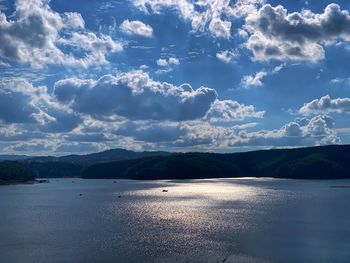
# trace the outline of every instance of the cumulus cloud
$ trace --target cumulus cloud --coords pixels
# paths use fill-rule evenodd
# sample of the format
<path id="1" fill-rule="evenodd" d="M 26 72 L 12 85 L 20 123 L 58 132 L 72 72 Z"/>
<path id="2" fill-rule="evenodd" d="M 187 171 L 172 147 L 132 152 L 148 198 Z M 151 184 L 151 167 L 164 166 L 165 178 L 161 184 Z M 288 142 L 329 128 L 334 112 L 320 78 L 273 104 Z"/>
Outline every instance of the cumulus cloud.
<path id="1" fill-rule="evenodd" d="M 9 124 L 13 123 L 26 124 L 31 124 L 37 127 L 44 132 L 64 132 L 69 131 L 77 127 L 81 120 L 78 115 L 67 109 L 65 109 L 55 101 L 47 91 L 47 87 L 43 86 L 36 87 L 24 80 L 10 80 L 0 82 L 0 122 Z"/>
<path id="2" fill-rule="evenodd" d="M 11 142 L 11 143 L 19 141 L 27 141 L 35 139 L 44 139 L 47 137 L 46 134 L 40 132 L 36 130 L 27 129 L 23 129 L 26 124 L 11 123 L 2 123 L 4 124 L 0 124 L 0 142 L 2 143 L 7 142 Z"/>
<path id="3" fill-rule="evenodd" d="M 54 94 L 58 101 L 67 106 L 74 111 L 81 113 L 86 114 L 98 119 L 112 119 L 118 117 L 122 117 L 133 120 L 164 120 L 177 121 L 192 120 L 213 117 L 217 118 L 221 117 L 225 119 L 245 116 L 250 114 L 254 117 L 261 114 L 254 111 L 254 107 L 242 105 L 234 101 L 218 101 L 218 97 L 217 92 L 213 89 L 205 87 L 194 89 L 188 84 L 183 84 L 179 86 L 164 82 L 163 83 L 152 80 L 147 73 L 140 71 L 133 71 L 131 72 L 123 73 L 117 76 L 106 75 L 97 80 L 67 79 L 59 81 L 55 84 L 54 90 Z"/>
<path id="4" fill-rule="evenodd" d="M 193 91 L 192 86 L 185 84 L 178 87 L 168 83 L 162 83 L 154 81 L 145 73 L 141 71 L 135 71 L 133 72 L 123 73 L 116 77 L 109 75 L 104 76 L 96 81 L 91 80 L 69 79 L 59 81 L 55 84 L 54 93 L 57 99 L 74 110 L 83 113 L 88 114 L 97 118 L 110 117 L 114 115 L 121 116 L 130 119 L 174 120 L 174 121 L 200 118 L 204 116 L 217 98 L 217 94 L 215 90 L 203 87 Z"/>
<path id="5" fill-rule="evenodd" d="M 185 123 L 166 122 L 160 123 L 148 122 L 144 123 L 140 123 L 128 121 L 124 123 L 114 132 L 116 135 L 120 135 L 134 138 L 135 140 L 140 141 L 155 143 L 173 142 L 186 135 Z"/>
<path id="6" fill-rule="evenodd" d="M 32 153 L 36 154 L 39 153 L 51 153 L 54 149 L 55 143 L 45 140 L 33 140 L 30 142 L 19 142 L 6 147 L 4 148 L 5 152 L 12 153 L 19 153 L 17 152 L 29 154 Z"/>
<path id="7" fill-rule="evenodd" d="M 311 118 L 298 118 L 276 130 L 257 130 L 257 123 L 241 123 L 240 121 L 252 118 L 263 118 L 264 111 L 256 111 L 252 105 L 244 105 L 232 100 L 219 100 L 215 90 L 203 87 L 196 90 L 187 84 L 177 86 L 152 80 L 145 72 L 135 71 L 113 76 L 108 75 L 96 80 L 66 79 L 56 83 L 53 94 L 48 93 L 46 87 L 36 87 L 24 81 L 16 80 L 0 87 L 1 108 L 0 113 L 0 135 L 2 151 L 8 152 L 39 153 L 45 154 L 52 153 L 88 152 L 117 147 L 137 149 L 198 150 L 228 150 L 234 147 L 263 147 L 306 146 L 339 143 L 340 139 L 335 135 L 332 117 L 320 115 Z M 234 121 L 232 126 L 222 121 Z"/>
<path id="8" fill-rule="evenodd" d="M 58 43 L 75 48 L 76 49 L 85 51 L 90 53 L 83 58 L 77 59 L 71 57 L 65 62 L 71 65 L 81 66 L 85 68 L 98 65 L 107 64 L 106 54 L 110 53 L 119 52 L 123 50 L 122 46 L 119 42 L 115 42 L 110 36 L 103 35 L 99 37 L 94 33 L 90 32 L 84 33 L 73 32 L 70 37 L 71 38 L 65 39 L 62 38 L 58 40 Z"/>
<path id="9" fill-rule="evenodd" d="M 41 112 L 40 108 L 36 106 L 34 102 L 33 103 L 35 91 L 32 86 L 25 82 L 13 82 L 5 83 L 4 82 L 0 84 L 0 120 L 6 123 L 32 123 L 37 122 L 37 119 Z"/>
<path id="10" fill-rule="evenodd" d="M 256 111 L 254 106 L 241 104 L 236 101 L 230 100 L 216 100 L 209 110 L 206 116 L 207 119 L 213 121 L 222 121 L 243 120 L 247 118 L 262 118 L 266 112 L 262 111 Z"/>
<path id="11" fill-rule="evenodd" d="M 323 13 L 318 14 L 306 9 L 300 12 L 288 13 L 287 9 L 280 5 L 273 7 L 267 3 L 257 12 L 251 14 L 246 18 L 245 29 L 249 32 L 250 36 L 246 43 L 246 47 L 252 51 L 255 59 L 260 60 L 268 60 L 272 59 L 281 60 L 292 60 L 317 61 L 325 57 L 325 53 L 323 45 L 333 43 L 337 41 L 349 41 L 350 37 L 350 16 L 348 10 L 342 10 L 338 4 L 331 4 L 326 7 Z"/>
<path id="12" fill-rule="evenodd" d="M 284 63 L 280 65 L 275 67 L 271 70 L 269 71 L 263 70 L 259 71 L 254 75 L 249 75 L 243 76 L 242 80 L 241 81 L 241 85 L 246 88 L 254 87 L 258 87 L 263 86 L 263 79 L 268 76 L 274 75 L 281 71 L 285 66 L 285 64 Z"/>
<path id="13" fill-rule="evenodd" d="M 158 66 L 164 67 L 168 67 L 172 65 L 179 65 L 180 63 L 179 59 L 175 57 L 171 57 L 167 59 L 158 59 L 156 62 Z"/>
<path id="14" fill-rule="evenodd" d="M 282 126 L 281 128 L 273 130 L 247 131 L 256 127 L 256 123 L 244 125 L 222 126 L 218 126 L 207 122 L 199 121 L 182 122 L 178 123 L 170 122 L 144 122 L 140 123 L 134 122 L 127 122 L 121 125 L 115 132 L 115 134 L 129 137 L 138 142 L 155 144 L 157 148 L 178 149 L 185 149 L 209 150 L 228 150 L 233 147 L 287 147 L 310 146 L 341 143 L 333 128 L 333 119 L 328 116 L 323 115 L 319 115 L 310 119 L 304 118 L 298 118 L 293 121 Z"/>
<path id="15" fill-rule="evenodd" d="M 130 137 L 134 140 L 145 143 L 152 143 L 160 147 L 174 149 L 190 147 L 203 146 L 207 149 L 218 146 L 226 142 L 228 138 L 232 138 L 233 134 L 233 130 L 229 128 L 214 126 L 206 122 L 200 121 L 192 121 L 188 122 L 155 122 L 143 123 L 127 122 L 122 125 L 116 130 L 115 134 Z"/>
<path id="16" fill-rule="evenodd" d="M 319 115 L 309 119 L 306 118 L 302 119 L 297 119 L 293 122 L 288 123 L 279 129 L 271 130 L 269 131 L 265 130 L 248 133 L 244 131 L 240 132 L 238 137 L 234 140 L 230 142 L 230 146 L 255 146 L 286 147 L 323 145 L 334 144 L 338 144 L 341 142 L 339 137 L 337 137 L 333 127 L 333 120 L 331 117 L 324 115 Z"/>
<path id="17" fill-rule="evenodd" d="M 209 32 L 216 38 L 226 38 L 226 39 L 230 38 L 231 34 L 231 29 L 232 23 L 229 21 L 223 21 L 223 20 L 219 18 L 215 18 L 213 19 L 212 19 L 209 25 Z"/>
<path id="18" fill-rule="evenodd" d="M 250 14 L 257 12 L 257 8 L 260 6 L 261 6 L 266 3 L 266 0 L 236 0 L 235 3 L 230 10 L 230 12 L 233 16 L 238 17 L 244 17 Z"/>
<path id="19" fill-rule="evenodd" d="M 181 1 L 173 0 L 130 0 L 136 7 L 146 13 L 154 13 L 158 14 L 167 9 L 170 10 L 175 10 L 180 17 L 186 21 L 190 21 L 193 32 L 208 32 L 212 37 L 217 38 L 229 39 L 231 36 L 231 32 L 232 22 L 230 21 L 232 17 L 239 17 L 244 16 L 256 10 L 256 8 L 265 2 L 264 0 L 237 0 L 234 5 L 228 0 L 216 1 L 218 0 L 205 0 L 197 1 L 185 0 Z"/>
<path id="20" fill-rule="evenodd" d="M 230 63 L 234 58 L 238 56 L 237 52 L 230 50 L 226 50 L 224 51 L 223 51 L 216 53 L 216 58 L 224 62 L 225 63 Z"/>
<path id="21" fill-rule="evenodd" d="M 242 78 L 241 82 L 244 87 L 248 88 L 252 86 L 262 86 L 263 84 L 262 80 L 266 75 L 267 77 L 267 72 L 265 71 L 260 71 L 256 73 L 255 76 L 251 75 L 247 75 Z"/>
<path id="22" fill-rule="evenodd" d="M 128 35 L 136 35 L 146 37 L 152 37 L 153 33 L 153 29 L 151 26 L 147 25 L 140 21 L 134 21 L 124 20 L 120 26 L 120 30 L 124 33 Z"/>
<path id="23" fill-rule="evenodd" d="M 350 98 L 339 98 L 333 99 L 328 95 L 324 96 L 319 99 L 316 99 L 310 102 L 306 103 L 299 109 L 299 113 L 303 114 L 304 115 L 308 115 L 324 113 L 338 112 L 339 113 L 345 112 L 346 113 L 350 112 Z"/>
<path id="24" fill-rule="evenodd" d="M 84 29 L 85 27 L 85 22 L 81 15 L 81 14 L 74 12 L 66 12 L 65 14 L 64 12 L 62 19 L 65 26 L 65 27 L 75 29 Z"/>
<path id="25" fill-rule="evenodd" d="M 47 64 L 55 64 L 87 67 L 87 66 L 106 63 L 105 55 L 109 52 L 114 52 L 122 50 L 121 44 L 104 36 L 98 37 L 84 28 L 85 24 L 83 19 L 79 13 L 66 13 L 60 14 L 52 10 L 49 5 L 49 1 L 43 0 L 18 0 L 15 4 L 15 11 L 13 15 L 8 17 L 0 11 L 0 57 L 24 63 L 28 63 L 35 67 L 41 67 Z M 86 34 L 86 38 L 90 38 L 94 35 L 96 45 L 84 46 L 79 47 L 79 51 L 83 51 L 84 56 L 74 57 L 74 52 L 66 53 L 59 48 L 58 44 L 65 45 L 69 48 L 75 46 L 77 34 L 82 36 Z M 113 48 L 101 48 L 101 42 L 107 41 L 111 44 L 113 41 Z M 97 57 L 99 57 L 98 63 L 95 62 Z M 81 33 L 73 31 L 78 29 Z"/>

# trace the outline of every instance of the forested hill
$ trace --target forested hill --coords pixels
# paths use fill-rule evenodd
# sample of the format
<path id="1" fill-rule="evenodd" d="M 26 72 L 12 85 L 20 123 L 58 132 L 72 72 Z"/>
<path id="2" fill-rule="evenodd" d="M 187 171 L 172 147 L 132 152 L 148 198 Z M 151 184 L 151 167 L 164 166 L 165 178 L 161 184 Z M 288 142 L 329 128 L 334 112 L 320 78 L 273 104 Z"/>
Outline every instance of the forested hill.
<path id="1" fill-rule="evenodd" d="M 137 159 L 145 157 L 156 156 L 166 156 L 171 154 L 169 152 L 153 151 L 148 151 L 138 152 L 122 149 L 111 149 L 111 150 L 83 155 L 69 155 L 57 157 L 51 156 L 43 156 L 27 158 L 26 161 L 37 162 L 58 162 L 73 163 L 83 165 L 90 165 L 93 163 L 106 162 L 128 160 Z"/>
<path id="2" fill-rule="evenodd" d="M 81 177 L 88 178 L 118 178 L 141 179 L 174 179 L 197 178 L 240 177 L 269 177 L 284 178 L 307 179 L 325 179 L 350 178 L 350 146 L 346 145 L 337 145 L 333 146 L 328 146 L 294 149 L 267 150 L 242 153 L 225 154 L 203 153 L 197 153 L 175 154 L 169 156 L 144 158 L 140 159 L 97 164 L 84 169 Z"/>
<path id="3" fill-rule="evenodd" d="M 350 178 L 350 145 L 334 145 L 294 149 L 279 149 L 227 154 L 207 153 L 178 153 L 156 152 L 135 152 L 118 149 L 105 152 L 86 155 L 74 155 L 59 157 L 36 157 L 14 162 L 0 162 L 0 174 L 5 175 L 10 170 L 5 167 L 10 164 L 14 167 L 21 167 L 30 174 L 39 178 L 68 177 L 141 179 L 147 180 L 154 179 L 180 179 L 234 177 L 266 177 L 308 179 L 329 179 Z"/>
<path id="4" fill-rule="evenodd" d="M 5 183 L 5 184 L 9 182 L 26 182 L 31 181 L 35 179 L 35 172 L 29 167 L 25 164 L 17 162 L 11 161 L 4 161 L 0 162 L 0 185 Z"/>

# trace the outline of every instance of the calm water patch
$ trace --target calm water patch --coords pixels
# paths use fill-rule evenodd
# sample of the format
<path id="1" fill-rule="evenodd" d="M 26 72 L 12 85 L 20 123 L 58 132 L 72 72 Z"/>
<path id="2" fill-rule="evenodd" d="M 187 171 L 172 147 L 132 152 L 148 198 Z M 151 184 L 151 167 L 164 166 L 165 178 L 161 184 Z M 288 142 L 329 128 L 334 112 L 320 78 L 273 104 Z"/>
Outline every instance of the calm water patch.
<path id="1" fill-rule="evenodd" d="M 0 262 L 182 262 L 350 262 L 350 180 L 324 181 L 306 181 L 248 178 L 250 179 L 226 179 L 171 181 L 90 180 L 72 179 L 53 179 L 47 184 L 0 186 Z"/>

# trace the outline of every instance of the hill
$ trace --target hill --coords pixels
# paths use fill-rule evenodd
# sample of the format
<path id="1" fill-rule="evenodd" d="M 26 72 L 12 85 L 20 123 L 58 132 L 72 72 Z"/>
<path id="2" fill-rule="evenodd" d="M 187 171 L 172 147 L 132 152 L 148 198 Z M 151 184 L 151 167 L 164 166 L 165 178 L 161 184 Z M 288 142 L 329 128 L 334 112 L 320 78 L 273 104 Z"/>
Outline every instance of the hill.
<path id="1" fill-rule="evenodd" d="M 69 177 L 122 179 L 141 179 L 145 180 L 158 179 L 184 179 L 207 178 L 242 177 L 268 177 L 302 179 L 333 179 L 350 178 L 350 145 L 333 145 L 295 149 L 283 149 L 267 150 L 239 153 L 222 154 L 214 153 L 179 153 L 157 152 L 136 152 L 119 149 L 85 155 L 71 155 L 59 157 L 32 157 L 28 159 L 21 160 L 11 163 L 29 170 L 39 178 L 50 178 Z M 6 169 L 0 166 L 0 172 Z M 9 162 L 0 162 L 2 164 Z"/>
<path id="2" fill-rule="evenodd" d="M 23 155 L 0 155 L 0 161 L 9 161 L 24 160 L 30 158 L 29 156 Z"/>
<path id="3" fill-rule="evenodd" d="M 9 182 L 13 183 L 22 182 L 27 182 L 32 181 L 35 179 L 35 175 L 34 171 L 27 166 L 22 163 L 20 163 L 12 161 L 3 161 L 1 162 L 0 163 L 0 185 L 3 184 L 8 184 Z"/>
<path id="4" fill-rule="evenodd" d="M 140 179 L 169 179 L 202 178 L 237 177 L 268 177 L 302 179 L 331 179 L 350 178 L 350 146 L 346 145 L 336 145 L 332 146 L 328 146 L 293 149 L 282 149 L 226 154 L 204 153 L 195 153 L 173 154 L 168 156 L 144 158 L 140 159 L 99 164 L 95 164 L 88 167 L 82 172 L 82 177 L 87 178 L 117 178 Z"/>
<path id="5" fill-rule="evenodd" d="M 42 156 L 30 157 L 25 160 L 32 162 L 64 162 L 80 164 L 84 165 L 88 165 L 92 163 L 106 162 L 126 160 L 137 159 L 145 157 L 154 156 L 165 156 L 171 154 L 167 152 L 155 151 L 149 151 L 137 152 L 128 150 L 120 149 L 111 149 L 111 150 L 83 155 L 69 155 L 57 157 L 53 156 Z"/>

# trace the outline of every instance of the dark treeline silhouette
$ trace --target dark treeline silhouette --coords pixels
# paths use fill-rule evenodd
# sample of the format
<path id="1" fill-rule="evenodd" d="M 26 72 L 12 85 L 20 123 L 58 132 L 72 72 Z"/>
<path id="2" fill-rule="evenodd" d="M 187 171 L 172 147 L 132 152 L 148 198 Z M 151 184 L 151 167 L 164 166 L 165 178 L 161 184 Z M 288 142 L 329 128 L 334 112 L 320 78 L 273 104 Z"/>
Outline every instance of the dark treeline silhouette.
<path id="1" fill-rule="evenodd" d="M 3 161 L 1 162 L 0 163 L 0 184 L 7 181 L 27 181 L 34 180 L 35 176 L 35 174 L 34 170 L 28 167 L 28 165 L 22 163 L 11 161 Z"/>
<path id="2" fill-rule="evenodd" d="M 73 177 L 115 179 L 121 178 L 126 179 L 142 179 L 146 180 L 157 179 L 185 179 L 231 177 L 265 177 L 307 179 L 331 179 L 350 178 L 350 145 L 336 145 L 294 149 L 285 149 L 267 150 L 239 153 L 224 154 L 210 153 L 177 153 L 155 152 L 135 152 L 117 149 L 104 152 L 86 155 L 74 155 L 59 157 L 34 157 L 11 163 L 32 171 L 37 177 L 44 178 Z M 3 165 L 9 162 L 0 162 Z"/>
<path id="3" fill-rule="evenodd" d="M 167 156 L 172 154 L 168 152 L 156 151 L 150 151 L 138 152 L 122 149 L 111 149 L 111 150 L 83 155 L 69 155 L 57 157 L 52 156 L 36 157 L 28 158 L 26 159 L 32 162 L 54 162 L 69 163 L 73 163 L 84 166 L 94 163 L 106 162 L 127 160 L 138 159 L 145 157 L 156 156 Z"/>
<path id="4" fill-rule="evenodd" d="M 82 177 L 87 178 L 119 178 L 142 179 L 172 179 L 195 178 L 240 177 L 268 177 L 283 178 L 306 179 L 331 179 L 350 178 L 350 146 L 337 146 L 329 146 L 293 149 L 282 149 L 226 154 L 202 153 L 195 153 L 175 154 L 163 157 L 153 157 L 134 160 L 96 164 L 84 169 Z"/>

